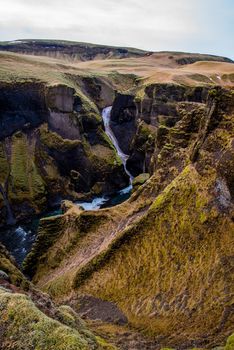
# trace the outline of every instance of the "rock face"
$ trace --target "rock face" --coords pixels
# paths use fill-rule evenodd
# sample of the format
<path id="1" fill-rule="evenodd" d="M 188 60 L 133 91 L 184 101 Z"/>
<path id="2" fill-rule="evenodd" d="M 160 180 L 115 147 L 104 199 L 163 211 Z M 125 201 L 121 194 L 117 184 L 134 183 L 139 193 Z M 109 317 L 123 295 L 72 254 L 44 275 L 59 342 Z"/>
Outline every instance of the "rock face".
<path id="1" fill-rule="evenodd" d="M 32 55 L 39 55 L 60 58 L 72 60 L 79 60 L 84 61 L 98 59 L 119 58 L 134 57 L 138 57 L 146 55 L 146 51 L 130 48 L 113 47 L 109 46 L 91 44 L 56 40 L 22 40 L 24 41 L 6 42 L 1 42 L 0 45 L 2 51 L 8 51 Z"/>
<path id="2" fill-rule="evenodd" d="M 95 104 L 79 90 L 65 85 L 60 85 L 48 87 L 40 83 L 22 83 L 18 84 L 1 84 L 0 89 L 0 173 L 0 224 L 11 223 L 15 221 L 43 211 L 50 205 L 65 197 L 73 199 L 79 198 L 82 193 L 92 195 L 92 189 L 95 184 L 101 182 L 105 184 L 99 189 L 104 193 L 111 193 L 127 185 L 128 181 L 120 160 L 104 132 L 99 110 Z M 94 194 L 99 194 L 95 189 Z M 99 95 L 101 94 L 102 86 L 100 90 Z"/>
<path id="3" fill-rule="evenodd" d="M 175 87 L 171 86 L 154 86 L 146 88 L 146 100 L 142 100 L 142 106 L 148 106 L 155 102 L 154 112 L 148 113 L 153 108 L 145 109 L 140 122 L 155 130 L 152 154 L 150 160 L 151 178 L 134 192 L 129 201 L 115 208 L 105 209 L 96 212 L 74 214 L 71 207 L 63 216 L 42 222 L 38 239 L 32 252 L 25 263 L 25 271 L 32 272 L 34 282 L 59 300 L 67 299 L 71 295 L 87 295 L 107 301 L 114 302 L 127 318 L 131 326 L 142 329 L 162 346 L 187 349 L 194 347 L 209 348 L 225 344 L 226 339 L 233 331 L 233 314 L 232 310 L 233 298 L 233 192 L 233 128 L 234 98 L 233 91 L 218 88 L 212 89 Z M 44 237 L 51 237 L 48 248 L 44 247 L 41 253 Z M 158 110 L 162 94 L 166 97 L 159 115 Z M 59 233 L 54 240 L 50 234 L 50 231 Z M 56 220 L 57 229 L 51 229 L 53 220 Z M 158 92 L 157 98 L 155 92 L 156 88 Z"/>
<path id="4" fill-rule="evenodd" d="M 44 91 L 42 84 L 32 84 L 19 84 L 15 85 L 7 84 L 1 84 L 0 89 L 0 116 L 1 114 L 0 123 L 0 140 L 1 140 L 11 135 L 15 132 L 23 129 L 26 130 L 30 128 L 35 128 L 37 127 L 48 119 L 49 112 L 46 106 Z"/>
<path id="5" fill-rule="evenodd" d="M 168 140 L 168 133 L 170 129 L 172 130 L 176 123 L 180 121 L 186 113 L 202 113 L 202 108 L 205 108 L 208 94 L 208 89 L 206 86 L 202 87 L 189 87 L 178 86 L 171 84 L 152 84 L 136 94 L 133 90 L 133 95 L 118 94 L 114 101 L 111 118 L 112 122 L 111 126 L 117 138 L 120 138 L 120 146 L 126 154 L 130 155 L 126 165 L 128 169 L 135 177 L 143 172 L 149 172 L 152 174 L 154 170 L 152 157 L 157 152 L 156 137 L 158 144 L 167 141 L 170 148 L 170 140 Z M 189 129 L 194 125 L 188 125 Z"/>
<path id="6" fill-rule="evenodd" d="M 131 141 L 136 132 L 136 125 L 135 121 L 136 117 L 136 106 L 134 102 L 134 96 L 130 95 L 121 94 L 117 94 L 117 95 L 114 101 L 111 113 L 111 127 L 115 134 L 117 139 L 120 140 L 119 144 L 124 153 L 128 154 Z"/>

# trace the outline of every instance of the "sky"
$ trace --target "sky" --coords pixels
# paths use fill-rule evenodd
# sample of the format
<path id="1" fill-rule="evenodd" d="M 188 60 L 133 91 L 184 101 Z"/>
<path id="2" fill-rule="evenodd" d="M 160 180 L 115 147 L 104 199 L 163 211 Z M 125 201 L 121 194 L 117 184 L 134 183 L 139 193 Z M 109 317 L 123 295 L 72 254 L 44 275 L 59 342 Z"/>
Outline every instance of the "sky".
<path id="1" fill-rule="evenodd" d="M 225 56 L 234 59 L 234 0 L 114 0 L 0 0 L 0 41 L 23 39 L 59 39 L 122 46 L 135 47 L 152 51 L 179 51 L 207 53 Z"/>

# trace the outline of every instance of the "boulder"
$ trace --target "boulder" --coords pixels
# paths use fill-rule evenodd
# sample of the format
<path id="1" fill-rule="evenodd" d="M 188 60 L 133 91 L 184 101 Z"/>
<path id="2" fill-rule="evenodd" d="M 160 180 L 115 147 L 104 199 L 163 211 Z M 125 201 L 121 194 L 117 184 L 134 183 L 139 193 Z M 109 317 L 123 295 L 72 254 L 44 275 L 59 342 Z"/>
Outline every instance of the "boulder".
<path id="1" fill-rule="evenodd" d="M 143 173 L 134 178 L 132 185 L 133 183 L 133 189 L 135 189 L 142 185 L 150 178 L 150 174 L 148 173 Z"/>

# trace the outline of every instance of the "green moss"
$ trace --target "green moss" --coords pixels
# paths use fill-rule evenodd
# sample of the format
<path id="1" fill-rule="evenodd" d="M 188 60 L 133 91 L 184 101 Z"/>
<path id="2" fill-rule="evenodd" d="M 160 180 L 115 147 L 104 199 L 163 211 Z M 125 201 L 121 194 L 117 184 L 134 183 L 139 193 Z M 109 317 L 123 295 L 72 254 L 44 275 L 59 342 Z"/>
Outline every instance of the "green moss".
<path id="1" fill-rule="evenodd" d="M 25 295 L 8 293 L 0 290 L 0 326 L 3 331 L 1 334 L 1 344 L 4 349 L 10 349 L 19 350 L 23 349 L 32 350 L 71 350 L 108 349 L 97 342 L 94 336 L 89 332 L 82 329 L 80 330 L 74 318 L 74 322 L 70 327 L 47 316 L 39 310 L 31 300 Z"/>
<path id="2" fill-rule="evenodd" d="M 232 334 L 227 340 L 226 347 L 225 345 L 224 350 L 234 350 L 234 334 Z"/>
<path id="3" fill-rule="evenodd" d="M 154 137 L 156 132 L 156 131 L 153 130 L 152 126 L 149 125 L 142 121 L 139 125 L 137 133 L 146 140 L 151 136 L 152 137 Z"/>
<path id="4" fill-rule="evenodd" d="M 24 289 L 28 289 L 30 283 L 29 282 L 16 266 L 14 261 L 12 259 L 9 254 L 1 243 L 0 244 L 0 270 L 4 271 L 9 276 L 11 283 Z"/>
<path id="5" fill-rule="evenodd" d="M 48 129 L 48 125 L 44 125 L 40 127 L 40 136 L 41 142 L 49 148 L 65 152 L 74 148 L 81 145 L 81 141 L 77 140 L 74 140 L 64 139 L 59 135 L 55 132 L 53 132 Z"/>
<path id="6" fill-rule="evenodd" d="M 61 305 L 57 310 L 58 317 L 61 322 L 69 327 L 71 327 L 79 330 L 79 333 L 83 336 L 89 339 L 89 343 L 94 347 L 96 342 L 98 343 L 97 338 L 90 332 L 85 323 L 71 307 L 67 305 Z"/>
<path id="7" fill-rule="evenodd" d="M 91 232 L 96 230 L 102 224 L 104 224 L 107 218 L 104 214 L 98 212 L 80 211 L 78 215 L 71 214 L 52 217 L 42 219 L 39 226 L 37 239 L 31 251 L 27 256 L 23 264 L 23 271 L 29 276 L 34 276 L 33 282 L 35 282 L 50 269 L 54 269 L 59 266 L 65 257 L 69 257 L 72 251 L 77 245 L 81 239 Z M 68 294 L 72 287 L 72 281 L 70 281 L 67 275 L 62 275 L 55 279 L 52 285 L 48 284 L 45 289 L 52 295 L 56 297 L 66 294 Z M 67 225 L 67 233 L 62 237 L 61 235 L 65 226 Z M 61 237 L 62 243 L 58 245 Z M 71 225 L 69 225 L 69 221 L 71 221 Z M 72 268 L 70 272 L 72 273 Z"/>
<path id="8" fill-rule="evenodd" d="M 146 173 L 143 173 L 134 178 L 133 183 L 132 182 L 133 187 L 137 187 L 142 185 L 150 178 L 150 174 Z"/>
<path id="9" fill-rule="evenodd" d="M 5 151 L 4 144 L 2 143 L 0 143 L 0 183 L 2 186 L 4 185 L 9 174 L 9 166 Z"/>
<path id="10" fill-rule="evenodd" d="M 84 140 L 83 144 L 86 155 L 90 162 L 93 168 L 93 173 L 101 173 L 99 172 L 106 173 L 111 171 L 114 169 L 122 166 L 122 162 L 115 149 L 113 145 L 105 133 L 100 127 L 97 131 L 97 135 L 99 142 L 91 146 L 88 142 Z"/>
<path id="11" fill-rule="evenodd" d="M 213 89 L 209 90 L 209 96 L 212 98 L 216 98 L 218 94 L 218 93 L 217 89 Z"/>
<path id="12" fill-rule="evenodd" d="M 21 192 L 25 192 L 29 190 L 29 179 L 27 175 L 28 165 L 28 160 L 27 156 L 28 152 L 28 146 L 26 136 L 20 133 L 17 133 L 12 139 L 13 144 L 12 146 L 11 169 L 11 174 L 13 187 L 16 192 L 21 191 Z"/>
<path id="13" fill-rule="evenodd" d="M 102 338 L 98 336 L 96 336 L 96 340 L 101 347 L 106 350 L 119 350 L 114 346 L 109 344 Z"/>
<path id="14" fill-rule="evenodd" d="M 143 329 L 148 334 L 169 336 L 183 330 L 183 339 L 197 337 L 220 323 L 224 305 L 223 300 L 224 294 L 223 287 L 224 279 L 231 289 L 231 279 L 228 283 L 225 278 L 229 270 L 227 265 L 225 273 L 221 272 L 224 266 L 217 263 L 217 259 L 227 259 L 231 251 L 232 231 L 233 225 L 229 219 L 218 214 L 214 218 L 210 205 L 210 188 L 214 183 L 214 177 L 201 177 L 193 166 L 188 166 L 155 200 L 145 216 L 133 225 L 123 231 L 111 242 L 107 248 L 94 258 L 78 272 L 74 281 L 74 287 L 79 288 L 79 292 L 91 294 L 105 300 L 109 300 L 115 302 L 127 316 L 130 322 L 137 327 Z M 200 221 L 200 213 L 205 211 L 209 217 L 208 223 Z M 218 280 L 209 277 L 213 268 L 220 277 Z M 205 293 L 205 297 L 201 299 L 201 293 Z M 196 207 L 199 201 L 200 207 Z"/>
<path id="15" fill-rule="evenodd" d="M 119 158 L 115 152 L 103 146 L 96 146 L 92 147 L 92 153 L 89 154 L 89 159 L 93 167 L 95 172 L 108 172 L 114 169 L 114 168 L 121 167 L 122 165 L 121 159 Z"/>
<path id="16" fill-rule="evenodd" d="M 207 214 L 206 212 L 205 214 L 204 210 L 202 213 L 201 211 L 200 217 L 200 221 L 202 224 L 206 222 L 209 216 Z"/>
<path id="17" fill-rule="evenodd" d="M 93 101 L 86 95 L 82 92 L 80 88 L 75 84 L 76 85 L 73 85 L 76 91 L 76 95 L 80 98 L 82 102 L 82 106 L 85 112 L 90 113 L 88 112 L 93 112 L 97 114 L 99 114 L 99 111 L 97 107 Z"/>
<path id="18" fill-rule="evenodd" d="M 163 146 L 163 150 L 167 150 L 170 151 L 174 149 L 175 147 L 176 146 L 170 143 L 167 143 Z"/>
<path id="19" fill-rule="evenodd" d="M 59 316 L 62 320 L 62 323 L 66 324 L 67 326 L 76 327 L 77 320 L 77 316 L 74 311 L 70 306 L 66 305 L 62 305 L 58 308 L 59 314 L 60 312 Z M 84 329 L 84 323 L 80 318 L 79 322 L 81 326 L 81 328 L 83 327 Z"/>
<path id="20" fill-rule="evenodd" d="M 45 195 L 46 195 L 45 184 L 41 176 L 35 163 L 35 146 L 31 145 L 25 134 L 19 132 L 12 137 L 11 161 L 10 180 L 9 198 L 11 202 L 19 203 L 25 200 L 29 200 L 31 202 L 32 206 L 41 207 L 43 206 L 46 200 Z"/>
<path id="21" fill-rule="evenodd" d="M 23 263 L 23 270 L 27 275 L 31 276 L 34 274 L 39 257 L 43 255 L 59 236 L 61 234 L 61 230 L 63 221 L 63 215 L 57 215 L 59 216 L 50 217 L 41 219 L 38 230 L 37 238 L 30 252 Z"/>
<path id="22" fill-rule="evenodd" d="M 114 151 L 115 151 L 115 147 L 113 145 L 111 141 L 107 135 L 102 128 L 100 128 L 97 130 L 97 134 L 99 138 L 99 142 L 103 145 L 113 150 Z"/>

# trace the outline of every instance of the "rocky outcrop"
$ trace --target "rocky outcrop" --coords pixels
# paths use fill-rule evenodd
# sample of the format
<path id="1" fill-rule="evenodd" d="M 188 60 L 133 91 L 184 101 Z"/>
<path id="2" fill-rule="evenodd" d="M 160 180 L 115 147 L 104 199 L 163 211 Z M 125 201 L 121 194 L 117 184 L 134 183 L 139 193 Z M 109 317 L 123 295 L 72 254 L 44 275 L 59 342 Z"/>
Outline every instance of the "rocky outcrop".
<path id="1" fill-rule="evenodd" d="M 134 95 L 128 95 L 122 94 L 118 93 L 114 101 L 111 113 L 111 123 L 110 125 L 116 137 L 119 141 L 119 145 L 121 149 L 122 149 L 124 153 L 128 154 L 131 141 L 136 132 L 136 106 L 134 102 Z"/>
<path id="2" fill-rule="evenodd" d="M 175 135 L 175 131 L 174 126 L 189 114 L 194 114 L 194 122 L 187 121 L 187 133 L 194 132 L 192 129 L 196 128 L 195 115 L 206 113 L 206 106 L 208 103 L 209 92 L 216 89 L 205 86 L 189 87 L 171 84 L 152 84 L 145 87 L 133 90 L 131 95 L 121 94 L 117 94 L 113 104 L 111 119 L 111 126 L 116 136 L 119 140 L 120 146 L 129 157 L 127 163 L 127 168 L 134 177 L 143 172 L 149 172 L 153 174 L 155 168 L 153 159 L 158 148 L 167 143 L 169 148 L 171 144 L 170 138 L 179 138 L 179 134 Z M 186 148 L 187 143 L 183 140 Z"/>
<path id="3" fill-rule="evenodd" d="M 1 42 L 1 50 L 32 55 L 46 56 L 71 60 L 71 61 L 78 60 L 85 61 L 97 59 L 119 58 L 134 57 L 140 57 L 145 55 L 146 51 L 141 50 L 132 48 L 125 48 L 101 45 L 97 45 L 88 43 L 83 43 L 66 41 L 56 40 L 29 40 L 18 40 L 11 42 Z"/>
<path id="4" fill-rule="evenodd" d="M 34 83 L 0 84 L 0 121 L 1 125 L 0 140 L 0 168 L 1 172 L 0 193 L 0 224 L 9 223 L 37 214 L 45 210 L 54 203 L 58 203 L 63 198 L 78 199 L 85 195 L 89 197 L 102 193 L 112 193 L 128 184 L 128 179 L 114 148 L 105 134 L 99 110 L 93 101 L 86 94 L 77 87 L 71 87 L 67 85 L 46 86 L 44 83 Z M 101 184 L 97 193 L 97 187 L 93 188 L 97 183 Z M 102 90 L 101 81 L 98 88 Z"/>
<path id="5" fill-rule="evenodd" d="M 0 86 L 0 141 L 7 137 L 20 130 L 24 130 L 26 131 L 31 128 L 35 128 L 37 127 L 48 119 L 49 112 L 46 105 L 45 96 L 45 87 L 41 84 L 35 84 L 31 83 L 25 84 L 21 83 L 17 84 L 5 84 L 1 83 Z"/>
<path id="6" fill-rule="evenodd" d="M 173 124 L 156 124 L 155 145 L 151 162 L 152 176 L 146 183 L 136 189 L 129 200 L 118 207 L 101 210 L 97 212 L 74 213 L 72 207 L 62 216 L 63 224 L 59 226 L 59 237 L 41 254 L 37 248 L 43 241 L 39 237 L 32 254 L 26 262 L 27 271 L 33 271 L 35 283 L 59 300 L 73 300 L 75 295 L 87 295 L 114 303 L 123 312 L 131 326 L 142 330 L 158 344 L 180 349 L 199 348 L 212 348 L 225 345 L 226 340 L 233 331 L 233 261 L 233 171 L 233 122 L 234 104 L 233 91 L 217 89 L 203 91 L 199 96 L 193 91 L 192 97 L 185 98 L 189 90 L 181 87 L 176 95 L 174 87 L 162 88 L 170 101 L 176 100 L 174 120 Z M 161 116 L 152 114 L 144 116 L 158 122 Z M 41 230 L 47 236 L 47 226 L 42 223 Z M 151 87 L 149 94 L 154 93 Z"/>
<path id="7" fill-rule="evenodd" d="M 216 62 L 218 61 L 232 63 L 234 62 L 230 59 L 225 57 L 220 57 L 209 55 L 200 55 L 196 54 L 192 55 L 188 55 L 184 54 L 184 57 L 178 58 L 176 61 L 177 63 L 181 65 L 192 64 L 196 62 L 203 61 L 214 61 Z"/>
<path id="8" fill-rule="evenodd" d="M 149 173 L 143 173 L 134 178 L 133 183 L 132 181 L 133 189 L 135 190 L 140 186 L 142 186 L 148 179 L 149 181 L 150 175 Z"/>

